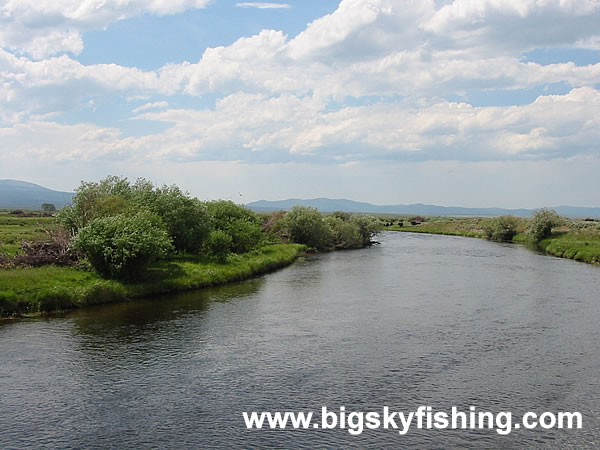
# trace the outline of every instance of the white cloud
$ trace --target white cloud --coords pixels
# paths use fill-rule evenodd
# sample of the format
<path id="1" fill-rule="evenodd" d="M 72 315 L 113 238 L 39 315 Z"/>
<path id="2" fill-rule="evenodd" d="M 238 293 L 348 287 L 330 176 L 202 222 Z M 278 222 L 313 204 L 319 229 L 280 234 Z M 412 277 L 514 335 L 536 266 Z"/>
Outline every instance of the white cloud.
<path id="1" fill-rule="evenodd" d="M 17 124 L 9 128 L 0 128 L 0 143 L 5 150 L 3 157 L 8 160 L 15 159 L 31 159 L 49 162 L 72 161 L 97 161 L 103 158 L 108 158 L 114 161 L 130 157 L 132 152 L 137 148 L 134 140 L 122 137 L 119 129 L 99 127 L 89 124 L 63 125 L 57 123 L 45 121 L 31 121 L 23 124 Z"/>
<path id="2" fill-rule="evenodd" d="M 259 2 L 241 2 L 236 4 L 237 7 L 249 7 L 261 9 L 284 9 L 291 8 L 291 5 L 284 3 L 279 3 Z"/>
<path id="3" fill-rule="evenodd" d="M 571 45 L 599 36 L 600 10 L 600 1 L 596 0 L 481 0 L 477 1 L 467 0 L 455 0 L 436 11 L 436 13 L 421 26 L 445 41 L 447 45 L 460 48 L 482 46 L 488 49 L 518 49 L 522 50 L 540 47 L 553 47 Z"/>
<path id="4" fill-rule="evenodd" d="M 132 112 L 135 114 L 151 109 L 161 108 L 165 108 L 169 105 L 167 101 L 157 101 L 159 102 L 154 102 L 146 103 L 133 109 Z"/>
<path id="5" fill-rule="evenodd" d="M 96 29 L 102 29 L 114 22 L 146 13 L 161 15 L 180 13 L 188 9 L 205 7 L 211 0 L 91 0 L 87 1 L 75 0 L 25 0 L 13 1 L 5 0 L 0 2 L 0 47 L 6 48 L 17 53 L 25 53 L 39 59 L 62 52 L 77 54 L 83 49 L 82 32 Z"/>
<path id="6" fill-rule="evenodd" d="M 600 79 L 600 63 L 581 67 L 571 63 L 543 65 L 522 61 L 522 52 L 536 45 L 572 45 L 580 41 L 599 39 L 600 31 L 586 24 L 597 19 L 600 1 L 480 1 L 457 0 L 440 8 L 431 0 L 343 0 L 336 11 L 309 24 L 304 32 L 291 39 L 281 31 L 267 30 L 238 40 L 231 45 L 206 49 L 198 63 L 169 64 L 154 72 L 110 64 L 86 66 L 65 55 L 37 61 L 0 49 L 0 120 L 11 125 L 0 130 L 0 146 L 19 152 L 66 160 L 109 157 L 182 160 L 301 161 L 333 162 L 347 169 L 368 159 L 421 161 L 428 160 L 511 160 L 552 159 L 599 153 L 600 95 L 594 87 Z M 25 27 L 57 31 L 26 42 L 32 56 L 47 54 L 57 47 L 78 49 L 77 34 L 60 34 L 66 17 L 92 27 L 145 10 L 161 15 L 207 3 L 186 1 L 141 3 L 115 0 L 97 4 L 97 16 L 90 1 L 77 7 L 67 2 L 54 2 L 47 10 L 29 5 L 46 29 L 34 20 Z M 38 116 L 66 110 L 104 95 L 120 95 L 147 102 L 131 110 L 139 118 L 167 123 L 167 130 L 141 137 L 123 137 L 119 129 L 82 125 L 63 126 Z M 565 95 L 541 97 L 529 105 L 506 107 L 478 107 L 455 101 L 471 92 L 538 88 L 559 83 L 572 89 Z M 183 95 L 200 96 L 214 92 L 218 98 L 215 108 L 151 110 L 170 106 L 154 96 Z M 60 11 L 56 5 L 70 6 Z"/>
<path id="7" fill-rule="evenodd" d="M 311 160 L 341 164 L 372 160 L 424 161 L 429 160 L 495 161 L 506 160 L 544 160 L 599 154 L 600 130 L 600 91 L 588 87 L 574 89 L 566 95 L 542 96 L 529 105 L 504 107 L 474 107 L 468 104 L 442 101 L 419 107 L 399 103 L 349 107 L 333 112 L 326 111 L 325 105 L 318 97 L 298 97 L 287 94 L 276 97 L 239 93 L 218 101 L 215 110 L 170 110 L 142 113 L 139 118 L 163 122 L 171 126 L 164 131 L 141 137 L 123 137 L 118 129 L 84 124 L 68 126 L 50 122 L 32 121 L 0 129 L 0 148 L 10 149 L 11 156 L 25 155 L 57 160 L 118 159 L 193 161 L 198 160 L 237 160 L 250 162 L 299 161 Z"/>

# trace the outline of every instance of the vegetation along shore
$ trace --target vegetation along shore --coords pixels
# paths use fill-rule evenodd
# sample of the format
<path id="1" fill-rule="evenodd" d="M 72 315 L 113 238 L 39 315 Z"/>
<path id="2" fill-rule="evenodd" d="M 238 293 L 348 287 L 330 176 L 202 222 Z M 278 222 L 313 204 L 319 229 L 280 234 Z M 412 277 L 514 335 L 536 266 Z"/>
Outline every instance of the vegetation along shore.
<path id="1" fill-rule="evenodd" d="M 534 212 L 533 218 L 518 218 L 511 216 L 504 216 L 492 218 L 470 217 L 426 217 L 416 216 L 382 217 L 385 223 L 385 230 L 459 236 L 489 239 L 497 241 L 523 243 L 554 256 L 566 258 L 593 264 L 600 264 L 600 219 L 573 219 L 562 217 L 550 209 L 543 208 Z"/>
<path id="2" fill-rule="evenodd" d="M 382 227 L 382 222 L 372 217 L 340 213 L 324 216 L 314 208 L 296 207 L 287 212 L 279 211 L 271 214 L 259 215 L 233 202 L 224 200 L 204 202 L 192 197 L 175 186 L 157 187 L 143 178 L 133 182 L 124 178 L 108 177 L 98 182 L 84 182 L 76 191 L 72 205 L 59 210 L 56 214 L 35 213 L 16 210 L 0 212 L 0 315 L 5 316 L 72 309 L 84 306 L 211 286 L 244 279 L 291 264 L 302 252 L 360 248 L 370 245 L 373 237 Z M 52 210 L 52 204 L 44 209 Z"/>

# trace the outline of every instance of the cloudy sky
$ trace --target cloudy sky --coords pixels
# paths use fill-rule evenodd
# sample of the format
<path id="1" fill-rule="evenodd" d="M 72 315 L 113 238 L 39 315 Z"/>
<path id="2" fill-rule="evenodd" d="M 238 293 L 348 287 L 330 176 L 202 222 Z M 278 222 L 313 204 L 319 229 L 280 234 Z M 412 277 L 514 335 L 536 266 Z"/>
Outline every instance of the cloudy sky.
<path id="1" fill-rule="evenodd" d="M 148 178 L 158 183 L 176 183 L 200 198 L 231 198 L 239 202 L 294 197 L 334 197 L 381 203 L 428 203 L 465 206 L 534 207 L 564 204 L 600 206 L 600 0 L 302 0 L 283 2 L 239 2 L 231 0 L 0 0 L 0 178 L 22 179 L 60 190 L 72 190 L 82 179 L 95 180 L 110 174 Z"/>

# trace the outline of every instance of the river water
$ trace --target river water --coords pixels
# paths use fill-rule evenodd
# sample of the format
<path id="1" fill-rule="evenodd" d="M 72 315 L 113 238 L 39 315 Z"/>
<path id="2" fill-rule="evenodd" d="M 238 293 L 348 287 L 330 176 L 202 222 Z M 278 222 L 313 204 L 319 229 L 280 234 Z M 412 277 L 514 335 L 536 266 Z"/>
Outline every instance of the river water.
<path id="1" fill-rule="evenodd" d="M 600 446 L 600 268 L 538 254 L 523 247 L 464 238 L 387 232 L 380 237 L 381 245 L 368 249 L 305 257 L 286 269 L 235 285 L 122 304 L 96 307 L 54 317 L 0 322 L 0 448 L 45 447 L 109 448 L 416 447 L 496 447 L 591 448 Z M 416 429 L 416 422 L 405 436 L 392 429 L 365 430 L 357 436 L 345 429 L 273 430 L 246 430 L 241 412 L 314 411 L 318 419 L 323 405 L 331 411 L 381 411 L 384 406 L 407 413 L 422 405 L 449 412 L 454 405 L 462 411 L 512 411 L 514 424 L 526 411 L 578 411 L 584 416 L 582 430 L 515 430 L 504 436 L 493 430 L 454 430 Z"/>

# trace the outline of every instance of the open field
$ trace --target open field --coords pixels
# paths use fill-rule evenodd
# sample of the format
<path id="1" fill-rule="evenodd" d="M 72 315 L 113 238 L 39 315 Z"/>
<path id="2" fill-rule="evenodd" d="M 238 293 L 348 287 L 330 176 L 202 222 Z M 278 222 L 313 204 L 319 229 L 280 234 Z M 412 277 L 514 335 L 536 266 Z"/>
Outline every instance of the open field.
<path id="1" fill-rule="evenodd" d="M 11 214 L 7 211 L 0 211 L 0 253 L 12 256 L 20 249 L 22 240 L 33 241 L 38 241 L 43 240 L 48 237 L 47 230 L 51 231 L 56 229 L 56 219 L 52 217 L 21 217 Z"/>

